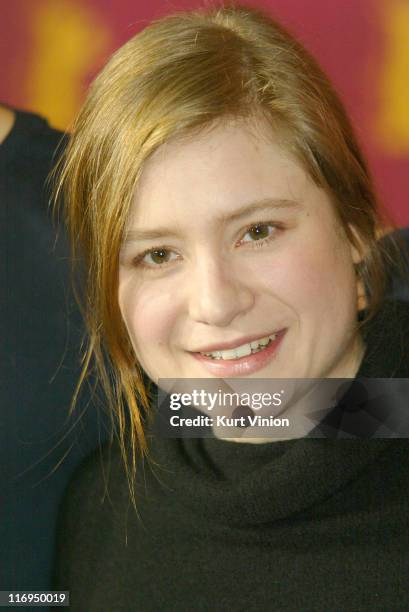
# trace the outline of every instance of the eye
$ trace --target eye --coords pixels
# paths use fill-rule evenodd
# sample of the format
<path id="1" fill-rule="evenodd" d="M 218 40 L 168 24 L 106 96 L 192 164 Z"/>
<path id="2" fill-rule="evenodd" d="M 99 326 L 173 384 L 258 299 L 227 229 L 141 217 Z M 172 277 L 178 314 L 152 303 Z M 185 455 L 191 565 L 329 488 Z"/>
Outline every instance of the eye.
<path id="1" fill-rule="evenodd" d="M 253 242 L 263 240 L 269 238 L 274 232 L 277 228 L 274 224 L 268 223 L 258 223 L 253 225 L 247 230 L 242 239 L 241 242 Z"/>
<path id="2" fill-rule="evenodd" d="M 173 261 L 178 258 L 178 255 L 169 249 L 163 248 L 155 248 L 144 252 L 135 259 L 134 262 L 137 265 L 141 265 L 147 267 L 155 267 L 157 268 L 162 266 Z"/>

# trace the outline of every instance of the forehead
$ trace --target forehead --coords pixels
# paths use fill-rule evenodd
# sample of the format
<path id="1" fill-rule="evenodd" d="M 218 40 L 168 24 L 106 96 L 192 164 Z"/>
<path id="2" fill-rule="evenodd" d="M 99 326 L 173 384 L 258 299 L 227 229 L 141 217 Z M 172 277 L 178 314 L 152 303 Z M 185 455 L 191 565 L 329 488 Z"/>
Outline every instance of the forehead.
<path id="1" fill-rule="evenodd" d="M 286 149 L 278 137 L 274 136 L 268 124 L 252 124 L 237 121 L 216 126 L 193 137 L 171 141 L 161 146 L 145 164 L 135 195 L 129 226 L 133 228 L 147 225 L 151 226 L 163 221 L 187 221 L 195 223 L 204 218 L 228 216 L 247 203 L 272 199 L 293 201 L 310 206 L 318 203 L 328 205 L 329 201 L 322 190 L 318 189 L 302 166 Z M 316 192 L 321 192 L 318 200 Z"/>

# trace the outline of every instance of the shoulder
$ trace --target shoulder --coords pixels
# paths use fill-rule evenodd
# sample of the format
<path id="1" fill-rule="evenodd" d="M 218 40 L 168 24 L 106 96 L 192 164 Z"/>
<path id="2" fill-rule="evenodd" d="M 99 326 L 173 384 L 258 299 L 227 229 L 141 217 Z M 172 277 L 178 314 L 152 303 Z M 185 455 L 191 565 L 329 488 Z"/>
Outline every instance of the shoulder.
<path id="1" fill-rule="evenodd" d="M 60 589 L 67 589 L 73 584 L 80 584 L 103 552 L 108 534 L 118 533 L 118 516 L 127 506 L 126 500 L 128 491 L 126 474 L 119 448 L 114 444 L 109 443 L 98 449 L 82 462 L 75 472 L 64 494 L 59 511 L 56 534 L 54 574 L 54 585 Z"/>
<path id="2" fill-rule="evenodd" d="M 409 340 L 409 302 L 402 300 L 386 300 L 379 314 L 379 319 L 375 325 L 376 330 L 379 335 L 386 332 L 391 334 L 391 339 L 402 341 L 406 341 L 406 349 L 408 348 Z"/>
<path id="3" fill-rule="evenodd" d="M 367 348 L 358 376 L 373 378 L 409 378 L 409 302 L 394 300 L 385 300 L 377 313 L 363 328 L 363 335 Z"/>
<path id="4" fill-rule="evenodd" d="M 97 449 L 78 466 L 70 480 L 64 494 L 60 507 L 58 529 L 64 540 L 82 535 L 87 538 L 91 532 L 98 529 L 102 521 L 105 526 L 114 522 L 119 526 L 126 516 L 132 504 L 130 481 L 130 470 L 128 471 L 118 442 L 107 442 L 104 446 Z M 143 461 L 137 458 L 137 467 L 134 479 L 135 504 L 137 512 L 148 489 L 152 491 L 149 483 L 156 482 L 152 475 L 153 471 L 150 460 Z"/>
<path id="5" fill-rule="evenodd" d="M 14 166 L 19 163 L 42 164 L 51 165 L 65 147 L 66 139 L 64 133 L 50 126 L 46 119 L 36 114 L 0 106 L 0 154 L 3 162 L 10 162 Z M 2 125 L 3 127 L 3 139 L 1 137 Z"/>
<path id="6" fill-rule="evenodd" d="M 126 469 L 118 445 L 110 442 L 96 450 L 83 461 L 76 469 L 64 494 L 61 511 L 70 516 L 72 512 L 85 514 L 89 505 L 94 510 L 99 506 L 104 506 L 113 497 L 117 496 L 122 484 L 126 482 Z"/>
<path id="7" fill-rule="evenodd" d="M 80 464 L 75 471 L 66 489 L 60 506 L 58 530 L 62 538 L 61 543 L 66 543 L 67 539 L 81 537 L 89 538 L 89 534 L 98 529 L 102 522 L 106 526 L 115 522 L 117 527 L 121 526 L 122 522 L 127 520 L 127 514 L 134 502 L 137 515 L 144 504 L 148 495 L 152 494 L 159 482 L 155 467 L 155 460 L 150 457 L 144 460 L 137 458 L 137 469 L 133 481 L 135 497 L 132 501 L 130 479 L 119 443 L 110 441 L 95 451 Z M 132 460 L 128 458 L 129 466 Z"/>
<path id="8" fill-rule="evenodd" d="M 374 323 L 376 328 L 391 331 L 399 331 L 400 333 L 407 334 L 409 333 L 409 302 L 402 300 L 385 300 L 385 301 L 378 314 Z"/>
<path id="9" fill-rule="evenodd" d="M 40 213 L 42 219 L 41 232 L 44 231 L 44 213 L 48 213 L 48 207 L 52 197 L 52 184 L 51 173 L 64 151 L 66 144 L 66 136 L 61 132 L 49 126 L 46 120 L 37 115 L 13 109 L 15 119 L 11 129 L 6 137 L 0 145 L 0 176 L 1 208 L 8 216 L 8 224 L 14 223 L 15 227 L 24 234 L 30 227 L 30 231 L 37 226 L 20 217 L 26 214 L 36 216 Z"/>

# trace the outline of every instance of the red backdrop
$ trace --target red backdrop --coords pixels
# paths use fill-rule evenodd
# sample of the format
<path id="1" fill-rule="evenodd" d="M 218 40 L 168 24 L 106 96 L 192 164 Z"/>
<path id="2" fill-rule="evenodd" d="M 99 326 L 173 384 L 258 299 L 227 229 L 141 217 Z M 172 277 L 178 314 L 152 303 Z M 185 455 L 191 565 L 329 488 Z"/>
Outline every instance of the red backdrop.
<path id="1" fill-rule="evenodd" d="M 315 55 L 334 82 L 350 114 L 370 164 L 385 205 L 399 224 L 409 225 L 408 187 L 409 155 L 409 0 L 250 0 L 246 4 L 265 8 L 298 36 Z M 175 10 L 202 6 L 203 2 L 192 0 L 151 0 L 144 2 L 133 0 L 14 0 L 10 3 L 3 0 L 0 15 L 0 41 L 2 56 L 0 79 L 0 100 L 44 115 L 57 127 L 68 128 L 83 99 L 88 82 L 115 49 L 152 19 Z"/>

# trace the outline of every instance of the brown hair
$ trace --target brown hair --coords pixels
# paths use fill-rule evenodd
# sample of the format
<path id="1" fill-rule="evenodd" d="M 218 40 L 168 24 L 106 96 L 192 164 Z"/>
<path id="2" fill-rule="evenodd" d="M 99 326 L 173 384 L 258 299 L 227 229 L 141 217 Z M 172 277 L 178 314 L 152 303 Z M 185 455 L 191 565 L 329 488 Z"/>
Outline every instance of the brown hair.
<path id="1" fill-rule="evenodd" d="M 131 423 L 132 474 L 135 469 L 136 450 L 145 453 L 144 418 L 149 412 L 149 395 L 121 317 L 118 302 L 118 255 L 136 187 L 145 161 L 160 145 L 176 135 L 189 135 L 228 117 L 251 118 L 260 113 L 280 134 L 289 150 L 302 164 L 316 184 L 327 191 L 346 236 L 365 255 L 357 271 L 367 291 L 368 318 L 376 311 L 384 291 L 385 269 L 378 239 L 382 227 L 371 179 L 343 107 L 328 80 L 309 53 L 277 23 L 257 10 L 240 6 L 209 9 L 175 14 L 152 23 L 117 51 L 93 83 L 76 123 L 62 162 L 58 192 L 63 191 L 65 206 L 64 210 L 75 258 L 80 254 L 84 259 L 86 273 L 83 309 L 89 335 L 82 374 L 73 402 L 94 361 L 108 399 L 118 417 L 120 437 L 125 458 L 125 423 L 128 409 Z"/>

